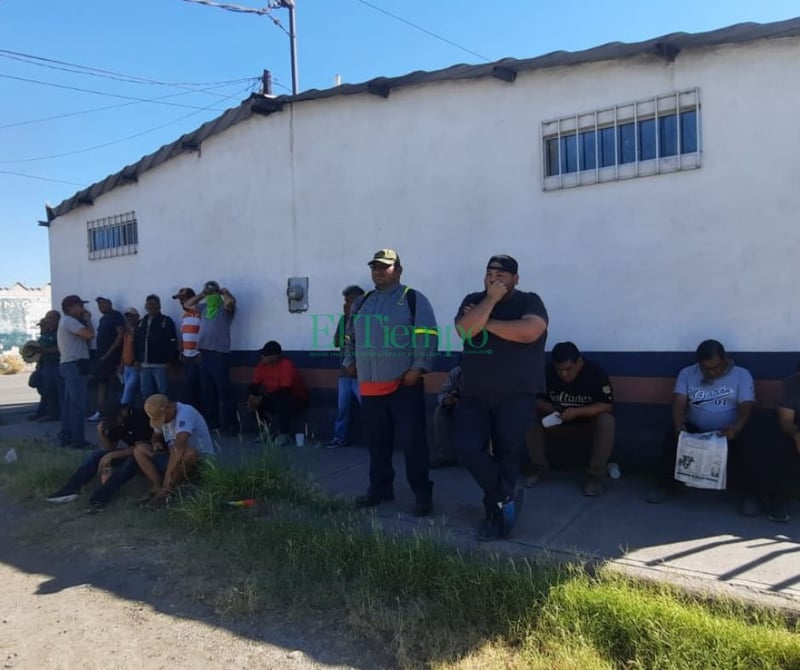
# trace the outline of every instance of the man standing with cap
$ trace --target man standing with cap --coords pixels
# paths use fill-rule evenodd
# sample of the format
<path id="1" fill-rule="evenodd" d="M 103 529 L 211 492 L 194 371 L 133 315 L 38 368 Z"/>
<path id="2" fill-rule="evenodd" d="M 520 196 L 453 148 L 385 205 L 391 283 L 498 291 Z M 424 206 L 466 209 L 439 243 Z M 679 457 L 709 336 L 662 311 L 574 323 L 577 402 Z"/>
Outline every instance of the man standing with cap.
<path id="1" fill-rule="evenodd" d="M 369 487 L 365 495 L 358 497 L 355 502 L 358 507 L 371 507 L 394 499 L 392 455 L 396 445 L 404 451 L 407 479 L 417 499 L 412 512 L 418 516 L 426 516 L 432 512 L 432 483 L 429 479 L 429 458 L 425 424 L 425 403 L 423 374 L 431 369 L 438 347 L 438 331 L 434 313 L 429 301 L 423 294 L 400 283 L 403 268 L 396 252 L 390 249 L 383 249 L 376 252 L 369 264 L 375 288 L 353 302 L 347 328 L 343 364 L 349 376 L 357 375 L 362 399 L 363 419 L 370 454 Z"/>
<path id="2" fill-rule="evenodd" d="M 186 302 L 190 299 L 195 297 L 195 291 L 189 287 L 180 289 L 172 298 L 178 300 L 184 310 L 181 320 L 180 331 L 180 341 L 182 372 L 182 384 L 179 399 L 182 403 L 191 405 L 202 412 L 200 388 L 199 351 L 198 347 L 201 319 L 200 313 L 193 307 L 186 307 Z"/>
<path id="3" fill-rule="evenodd" d="M 236 300 L 227 288 L 221 288 L 217 281 L 207 281 L 200 293 L 183 301 L 184 309 L 196 308 L 200 313 L 200 326 L 198 346 L 200 353 L 199 370 L 204 412 L 211 428 L 219 428 L 228 433 L 237 432 L 236 423 L 236 401 L 230 378 L 230 357 L 231 343 L 230 330 L 236 311 Z"/>
<path id="4" fill-rule="evenodd" d="M 517 260 L 507 255 L 495 255 L 489 259 L 484 279 L 485 291 L 466 295 L 456 315 L 456 328 L 463 341 L 461 400 L 455 410 L 455 440 L 460 462 L 467 467 L 483 491 L 486 516 L 479 529 L 478 541 L 488 541 L 508 537 L 517 519 L 523 490 L 516 488 L 521 456 L 526 445 L 526 428 L 532 416 L 537 393 L 545 393 L 544 368 L 544 352 L 548 323 L 547 311 L 538 295 L 516 290 L 519 279 Z M 491 455 L 487 447 L 491 438 L 493 449 Z"/>
<path id="5" fill-rule="evenodd" d="M 84 423 L 86 415 L 87 393 L 89 366 L 89 352 L 88 341 L 95 337 L 95 331 L 91 322 L 91 313 L 83 307 L 88 302 L 83 300 L 77 295 L 69 295 L 62 300 L 62 316 L 58 325 L 57 340 L 60 357 L 60 373 L 64 382 L 64 394 L 62 406 L 62 430 L 60 434 L 61 446 L 84 449 L 87 445 L 84 433 Z"/>
<path id="6" fill-rule="evenodd" d="M 98 422 L 102 418 L 101 408 L 105 406 L 108 383 L 116 376 L 121 359 L 123 335 L 125 330 L 125 320 L 121 313 L 113 308 L 112 300 L 101 296 L 95 299 L 101 316 L 98 323 L 96 340 L 97 348 L 97 358 L 94 374 L 97 385 L 97 411 L 88 420 L 92 422 Z"/>

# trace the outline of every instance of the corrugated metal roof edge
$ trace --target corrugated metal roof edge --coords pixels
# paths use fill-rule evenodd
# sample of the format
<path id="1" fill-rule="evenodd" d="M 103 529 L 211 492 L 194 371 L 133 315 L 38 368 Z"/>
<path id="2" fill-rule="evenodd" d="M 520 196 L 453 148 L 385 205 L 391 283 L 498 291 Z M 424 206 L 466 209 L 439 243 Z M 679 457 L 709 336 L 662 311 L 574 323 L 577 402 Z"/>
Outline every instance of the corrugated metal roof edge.
<path id="1" fill-rule="evenodd" d="M 92 204 L 97 197 L 118 187 L 137 181 L 141 174 L 187 151 L 197 150 L 202 142 L 250 118 L 254 114 L 268 114 L 280 111 L 285 104 L 324 99 L 344 95 L 371 93 L 387 97 L 393 88 L 443 81 L 480 78 L 491 76 L 512 82 L 518 72 L 650 55 L 673 61 L 682 50 L 695 49 L 767 39 L 795 37 L 800 35 L 800 17 L 782 21 L 763 24 L 753 23 L 742 23 L 711 31 L 696 33 L 674 33 L 635 43 L 615 42 L 576 52 L 558 51 L 528 59 L 507 58 L 480 65 L 457 64 L 447 68 L 431 71 L 417 71 L 395 77 L 379 77 L 357 84 L 345 84 L 329 89 L 310 89 L 295 96 L 287 95 L 269 98 L 255 93 L 237 106 L 134 163 L 77 193 L 53 208 L 46 207 L 47 223 L 82 205 Z"/>

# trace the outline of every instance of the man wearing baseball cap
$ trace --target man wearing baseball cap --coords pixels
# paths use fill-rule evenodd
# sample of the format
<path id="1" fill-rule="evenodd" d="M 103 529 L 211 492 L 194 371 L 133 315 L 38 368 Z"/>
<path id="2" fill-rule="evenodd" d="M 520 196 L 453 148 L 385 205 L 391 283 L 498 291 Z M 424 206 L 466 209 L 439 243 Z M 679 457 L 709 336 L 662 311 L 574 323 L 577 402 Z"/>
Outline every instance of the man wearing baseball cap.
<path id="1" fill-rule="evenodd" d="M 402 266 L 398 253 L 391 249 L 380 249 L 368 263 L 375 288 L 355 300 L 351 308 L 345 340 L 343 365 L 348 376 L 357 376 L 362 403 L 364 428 L 370 453 L 369 485 L 366 494 L 355 499 L 358 507 L 372 507 L 394 499 L 392 455 L 396 445 L 404 453 L 406 478 L 416 498 L 413 513 L 417 516 L 428 516 L 432 510 L 432 483 L 429 478 L 429 456 L 425 424 L 426 416 L 423 374 L 431 370 L 438 347 L 438 329 L 432 306 L 423 294 L 401 283 Z"/>
<path id="2" fill-rule="evenodd" d="M 488 260 L 484 280 L 484 291 L 469 294 L 463 299 L 456 316 L 455 325 L 463 341 L 461 399 L 455 409 L 455 440 L 460 462 L 467 467 L 484 492 L 485 518 L 478 531 L 478 541 L 489 541 L 508 537 L 518 518 L 523 490 L 516 487 L 521 457 L 526 444 L 526 430 L 533 414 L 536 395 L 545 392 L 544 367 L 544 352 L 548 323 L 547 311 L 538 295 L 516 290 L 519 280 L 517 260 L 507 255 L 495 255 Z M 487 448 L 491 438 L 492 454 Z"/>
<path id="3" fill-rule="evenodd" d="M 196 295 L 194 290 L 189 287 L 183 287 L 172 298 L 179 301 L 184 311 L 181 319 L 180 330 L 180 341 L 182 372 L 182 383 L 179 400 L 202 411 L 199 362 L 199 351 L 198 346 L 201 321 L 201 314 L 193 307 L 186 307 L 187 301 Z"/>
<path id="4" fill-rule="evenodd" d="M 154 450 L 142 445 L 137 446 L 134 452 L 134 457 L 141 470 L 153 485 L 147 499 L 148 504 L 156 506 L 165 502 L 176 486 L 189 477 L 199 464 L 201 457 L 214 455 L 215 446 L 205 420 L 195 408 L 179 402 L 170 401 L 166 395 L 156 394 L 146 398 L 144 408 L 154 432 L 153 437 Z"/>
<path id="5" fill-rule="evenodd" d="M 200 353 L 199 370 L 204 412 L 213 428 L 219 428 L 228 433 L 237 433 L 236 408 L 236 398 L 230 379 L 231 326 L 236 313 L 236 299 L 227 288 L 221 288 L 219 283 L 212 280 L 205 283 L 202 292 L 183 301 L 183 309 L 197 309 L 200 314 L 200 329 L 197 349 Z"/>
<path id="6" fill-rule="evenodd" d="M 88 343 L 96 334 L 91 322 L 91 313 L 83 307 L 88 302 L 73 294 L 65 297 L 62 301 L 62 311 L 63 315 L 58 324 L 57 340 L 60 357 L 60 373 L 64 383 L 64 394 L 62 406 L 62 429 L 60 435 L 61 446 L 84 449 L 88 446 L 84 433 L 84 423 L 86 415 L 87 394 L 89 367 L 89 350 Z"/>

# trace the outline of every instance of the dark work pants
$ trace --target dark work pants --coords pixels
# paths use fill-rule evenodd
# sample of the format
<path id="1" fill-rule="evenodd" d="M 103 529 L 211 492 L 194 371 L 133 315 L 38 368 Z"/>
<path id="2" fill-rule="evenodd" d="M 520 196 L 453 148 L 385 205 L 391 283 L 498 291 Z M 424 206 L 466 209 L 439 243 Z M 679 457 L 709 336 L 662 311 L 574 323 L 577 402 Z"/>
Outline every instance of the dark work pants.
<path id="1" fill-rule="evenodd" d="M 182 381 L 179 399 L 181 403 L 190 405 L 203 414 L 204 410 L 201 400 L 200 368 L 198 355 L 192 357 L 184 357 L 182 361 Z"/>
<path id="2" fill-rule="evenodd" d="M 98 488 L 91 496 L 89 500 L 108 503 L 113 495 L 128 481 L 140 471 L 133 457 L 129 457 L 115 461 L 113 473 L 106 483 Z M 97 449 L 87 456 L 76 471 L 71 477 L 64 488 L 77 493 L 95 477 L 100 461 L 108 452 L 103 449 Z"/>
<path id="3" fill-rule="evenodd" d="M 259 410 L 262 415 L 266 413 L 276 414 L 278 421 L 279 434 L 290 435 L 292 432 L 292 419 L 306 408 L 306 404 L 298 402 L 296 398 L 292 397 L 289 388 L 272 393 L 265 393 L 262 398 Z"/>
<path id="4" fill-rule="evenodd" d="M 488 512 L 513 495 L 520 468 L 520 459 L 526 447 L 526 429 L 534 412 L 535 398 L 533 394 L 517 394 L 501 397 L 463 397 L 456 407 L 454 415 L 455 443 L 460 463 L 468 469 L 484 492 L 484 504 Z M 493 454 L 489 453 L 488 446 L 491 438 Z"/>
<path id="5" fill-rule="evenodd" d="M 230 354 L 208 350 L 201 350 L 199 366 L 204 412 L 210 429 L 220 428 L 224 430 L 233 430 L 236 425 L 236 401 L 230 378 Z"/>
<path id="6" fill-rule="evenodd" d="M 59 366 L 59 362 L 57 361 L 40 362 L 39 367 L 41 378 L 41 384 L 39 390 L 41 397 L 39 405 L 36 412 L 37 416 L 53 420 L 59 420 L 61 417 L 61 399 L 63 395 L 63 380 L 60 373 Z"/>
<path id="7" fill-rule="evenodd" d="M 379 396 L 362 396 L 363 422 L 370 454 L 369 490 L 372 494 L 381 495 L 393 492 L 394 470 L 392 464 L 392 456 L 395 445 L 404 451 L 407 480 L 416 497 L 417 502 L 430 503 L 432 498 L 432 483 L 429 479 L 429 456 L 425 424 L 425 408 L 424 385 L 421 381 L 413 386 L 402 385 L 391 394 Z"/>
<path id="8" fill-rule="evenodd" d="M 734 439 L 728 441 L 727 488 L 732 488 L 742 495 L 761 497 L 771 495 L 777 473 L 781 466 L 780 450 L 768 440 L 762 442 L 754 439 L 753 432 L 749 425 Z M 662 445 L 661 461 L 658 474 L 658 481 L 661 486 L 674 487 L 679 483 L 674 479 L 675 464 L 677 449 L 677 436 L 670 424 Z M 692 433 L 706 432 L 690 424 L 686 424 L 687 432 Z"/>

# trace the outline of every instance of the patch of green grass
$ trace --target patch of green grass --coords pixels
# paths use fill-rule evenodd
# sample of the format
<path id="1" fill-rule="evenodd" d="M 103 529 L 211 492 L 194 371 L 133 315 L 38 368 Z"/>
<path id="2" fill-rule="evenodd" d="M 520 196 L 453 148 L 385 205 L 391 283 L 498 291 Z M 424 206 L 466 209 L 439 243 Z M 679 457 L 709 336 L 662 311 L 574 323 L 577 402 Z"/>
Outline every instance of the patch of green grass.
<path id="1" fill-rule="evenodd" d="M 800 641 L 796 624 L 780 613 L 720 600 L 706 602 L 676 589 L 636 581 L 597 569 L 590 574 L 580 565 L 559 565 L 497 555 L 459 552 L 448 545 L 437 530 L 409 536 L 384 531 L 369 515 L 355 512 L 342 501 L 330 499 L 306 478 L 292 471 L 282 453 L 268 446 L 254 454 L 203 466 L 198 491 L 182 498 L 169 514 L 156 514 L 114 506 L 101 519 L 82 517 L 73 521 L 76 533 L 102 546 L 124 538 L 111 535 L 114 528 L 136 526 L 136 541 L 147 541 L 146 520 L 155 521 L 150 533 L 152 543 L 171 541 L 163 555 L 181 558 L 159 563 L 172 588 L 210 604 L 222 619 L 260 618 L 273 609 L 296 619 L 330 616 L 355 639 L 365 639 L 390 650 L 400 667 L 471 668 L 530 668 L 545 670 L 608 670 L 612 668 L 678 670 L 688 668 L 754 670 L 800 668 Z M 26 480 L 25 490 L 48 481 L 45 466 L 31 463 L 31 473 L 13 469 L 0 484 L 15 490 L 17 473 Z M 258 499 L 257 507 L 241 509 L 225 506 L 226 500 Z M 179 571 L 180 579 L 171 578 L 171 570 Z M 145 514 L 143 524 L 133 517 Z"/>
<path id="2" fill-rule="evenodd" d="M 80 463 L 85 454 L 74 450 L 58 449 L 40 440 L 5 440 L 0 443 L 0 453 L 3 457 L 8 450 L 13 448 L 17 454 L 17 461 L 12 463 L 0 462 L 0 487 L 9 491 L 14 498 L 21 500 L 44 497 L 62 486 Z"/>

